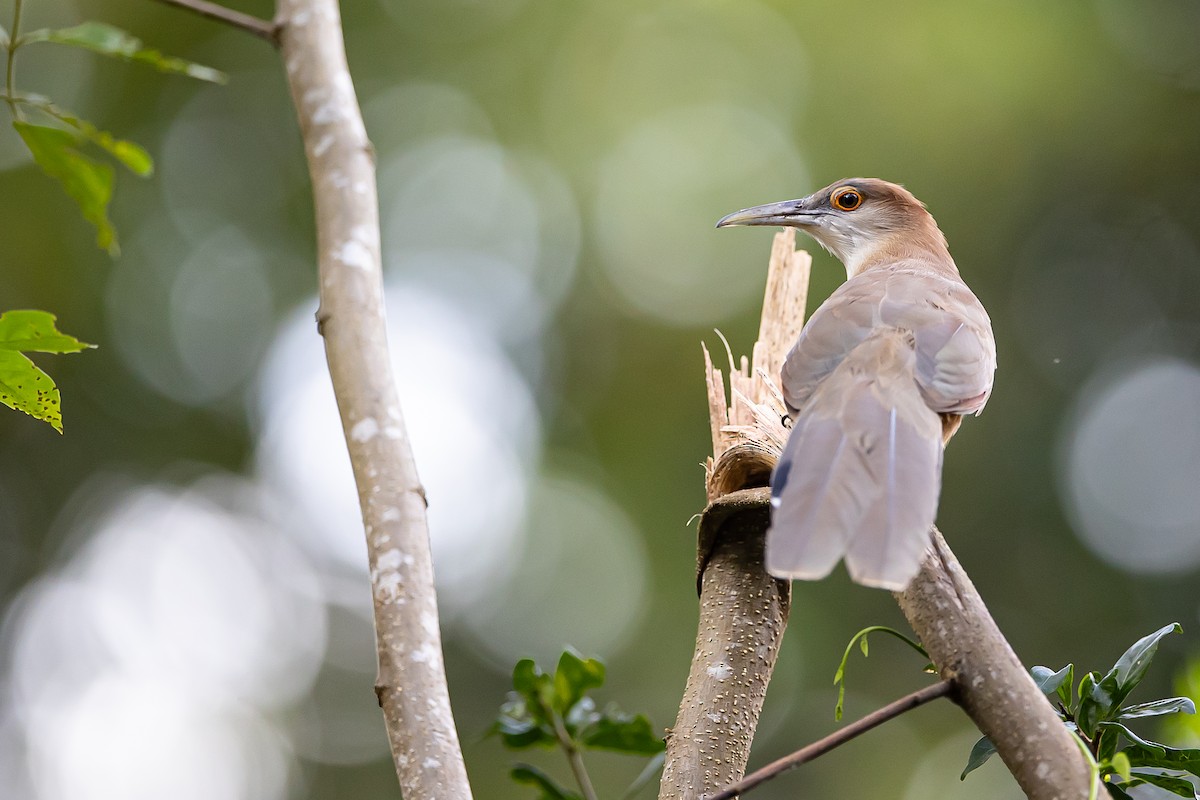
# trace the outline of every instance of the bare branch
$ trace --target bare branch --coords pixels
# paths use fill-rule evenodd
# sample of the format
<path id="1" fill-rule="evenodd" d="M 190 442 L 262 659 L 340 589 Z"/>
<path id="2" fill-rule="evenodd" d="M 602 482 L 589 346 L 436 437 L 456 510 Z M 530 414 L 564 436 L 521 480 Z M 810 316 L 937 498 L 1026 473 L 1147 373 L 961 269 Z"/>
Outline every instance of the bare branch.
<path id="1" fill-rule="evenodd" d="M 358 491 L 366 535 L 375 614 L 379 671 L 376 689 L 383 711 L 402 793 L 406 800 L 469 800 L 471 794 L 450 706 L 441 642 L 426 519 L 426 504 L 401 411 L 387 345 L 380 254 L 380 236 L 374 162 L 346 61 L 337 0 L 279 0 L 280 45 L 306 151 L 315 200 L 320 300 L 318 319 Z"/>
<path id="2" fill-rule="evenodd" d="M 240 29 L 265 40 L 277 47 L 279 46 L 279 25 L 272 21 L 263 20 L 252 15 L 230 9 L 208 0 L 158 0 L 160 3 L 182 9 L 221 23 Z"/>
<path id="3" fill-rule="evenodd" d="M 932 548 L 916 577 L 905 592 L 895 594 L 901 609 L 944 679 L 953 680 L 959 687 L 959 703 L 983 733 L 991 739 L 999 755 L 1026 794 L 1035 800 L 1087 800 L 1093 787 L 1092 770 L 1069 732 L 1000 632 L 977 591 L 938 530 L 934 528 Z"/>
<path id="4" fill-rule="evenodd" d="M 729 800 L 785 772 L 820 756 L 864 733 L 900 715 L 938 698 L 950 695 L 954 690 L 954 684 L 944 680 L 905 696 L 879 709 L 817 741 L 769 764 L 746 777 L 714 794 L 706 796 L 705 800 Z"/>

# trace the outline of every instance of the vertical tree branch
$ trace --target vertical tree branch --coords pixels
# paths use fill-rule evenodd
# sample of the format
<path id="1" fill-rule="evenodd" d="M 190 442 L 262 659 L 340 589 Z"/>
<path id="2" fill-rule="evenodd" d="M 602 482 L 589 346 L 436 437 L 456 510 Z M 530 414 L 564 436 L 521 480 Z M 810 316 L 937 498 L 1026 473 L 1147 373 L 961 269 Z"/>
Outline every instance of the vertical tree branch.
<path id="1" fill-rule="evenodd" d="M 763 542 L 769 514 L 765 489 L 750 489 L 722 496 L 705 510 L 701 536 L 713 545 L 701 572 L 700 619 L 695 651 L 677 721 L 669 733 L 659 800 L 694 800 L 740 779 L 744 774 L 753 737 L 786 624 L 790 599 L 789 585 L 766 574 L 763 563 Z"/>
<path id="2" fill-rule="evenodd" d="M 697 553 L 700 606 L 696 646 L 677 721 L 668 736 L 659 800 L 691 800 L 742 778 L 790 608 L 790 585 L 766 574 L 762 553 L 769 516 L 769 494 L 765 487 L 785 434 L 781 424 L 782 406 L 773 387 L 786 349 L 802 327 L 810 261 L 806 253 L 794 249 L 795 231 L 790 228 L 775 237 L 764 305 L 763 322 L 751 362 L 744 358 L 737 365 L 729 354 L 731 402 L 727 401 L 724 378 L 705 355 L 714 455 L 707 462 L 706 489 L 710 503 L 700 518 Z"/>
<path id="3" fill-rule="evenodd" d="M 305 147 L 315 200 L 320 297 L 318 319 L 356 481 L 367 540 L 375 610 L 379 672 L 376 689 L 384 714 L 401 789 L 406 800 L 459 800 L 471 796 L 450 705 L 442 653 L 422 485 L 416 471 L 396 391 L 386 337 L 374 160 L 346 62 L 337 0 L 280 0 L 277 19 L 283 60 Z"/>

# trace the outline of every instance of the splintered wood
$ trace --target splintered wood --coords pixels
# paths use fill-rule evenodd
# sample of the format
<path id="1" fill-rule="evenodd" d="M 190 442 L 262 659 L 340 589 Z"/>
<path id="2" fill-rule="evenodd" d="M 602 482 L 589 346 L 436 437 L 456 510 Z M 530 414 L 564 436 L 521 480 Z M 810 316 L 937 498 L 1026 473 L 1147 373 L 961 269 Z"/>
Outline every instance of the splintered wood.
<path id="1" fill-rule="evenodd" d="M 795 229 L 787 228 L 775 236 L 771 253 L 759 334 L 750 358 L 743 356 L 736 362 L 727 341 L 721 336 L 729 363 L 729 399 L 722 370 L 715 368 L 707 346 L 703 345 L 714 454 L 705 461 L 708 501 L 736 490 L 768 485 L 770 474 L 781 452 L 787 433 L 782 421 L 786 411 L 779 383 L 783 360 L 803 327 L 811 261 L 808 252 L 795 249 Z"/>

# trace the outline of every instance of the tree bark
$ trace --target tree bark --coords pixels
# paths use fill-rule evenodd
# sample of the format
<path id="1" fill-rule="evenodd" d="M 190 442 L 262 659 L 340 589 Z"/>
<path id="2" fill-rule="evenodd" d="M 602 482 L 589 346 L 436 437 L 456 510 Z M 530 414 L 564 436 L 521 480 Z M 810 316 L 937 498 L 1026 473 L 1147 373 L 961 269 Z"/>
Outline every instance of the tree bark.
<path id="1" fill-rule="evenodd" d="M 742 490 L 721 497 L 707 508 L 700 523 L 701 553 L 709 547 L 700 571 L 700 620 L 695 652 L 677 721 L 669 733 L 659 800 L 694 800 L 742 777 L 789 611 L 790 585 L 769 576 L 763 566 L 763 543 L 768 518 L 767 489 Z"/>
<path id="2" fill-rule="evenodd" d="M 997 627 L 971 581 L 935 527 L 932 547 L 919 573 L 906 590 L 895 595 L 901 609 L 943 678 L 958 685 L 957 700 L 983 734 L 991 739 L 998 753 L 1026 795 L 1034 800 L 1086 800 L 1092 788 L 1091 770 L 1074 736 L 1066 728 Z M 1102 788 L 1097 787 L 1098 796 L 1107 796 Z"/>
<path id="3" fill-rule="evenodd" d="M 375 613 L 379 670 L 376 690 L 384 715 L 401 790 L 406 800 L 459 800 L 472 797 L 452 715 L 444 667 L 426 519 L 426 504 L 401 412 L 386 339 L 374 160 L 346 62 L 337 0 L 279 0 L 276 28 L 308 161 L 315 201 L 320 301 L 318 319 L 357 486 L 367 542 Z"/>

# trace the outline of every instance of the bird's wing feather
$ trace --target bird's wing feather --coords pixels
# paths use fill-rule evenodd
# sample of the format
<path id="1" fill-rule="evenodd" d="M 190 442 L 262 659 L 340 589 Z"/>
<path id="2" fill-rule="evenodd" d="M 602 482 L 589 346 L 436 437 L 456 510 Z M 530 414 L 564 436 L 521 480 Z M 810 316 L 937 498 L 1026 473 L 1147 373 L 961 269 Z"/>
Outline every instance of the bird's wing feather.
<path id="1" fill-rule="evenodd" d="M 917 571 L 935 514 L 940 482 L 941 451 L 940 424 L 936 415 L 927 407 L 914 381 L 915 356 L 911 334 L 885 328 L 853 350 L 812 395 L 785 449 L 773 485 L 776 506 L 767 543 L 767 567 L 771 575 L 811 579 L 825 577 L 844 555 L 853 578 L 863 584 L 901 589 Z"/>
<path id="2" fill-rule="evenodd" d="M 990 393 L 996 363 L 994 342 L 987 313 L 972 292 L 957 277 L 922 268 L 919 262 L 899 262 L 892 268 L 861 273 L 840 286 L 811 317 L 785 361 L 782 373 L 783 392 L 790 410 L 802 409 L 820 384 L 852 350 L 881 326 L 911 331 L 916 339 L 916 377 L 929 406 L 937 412 L 966 414 L 980 412 Z"/>

